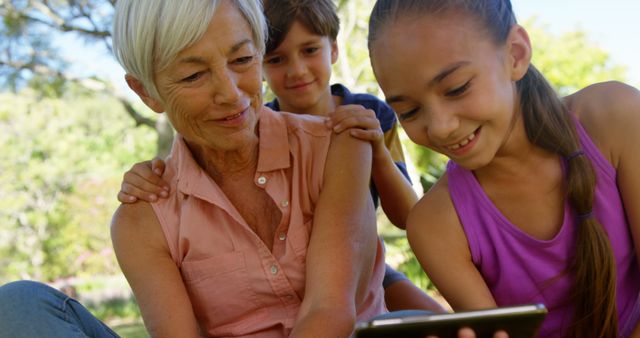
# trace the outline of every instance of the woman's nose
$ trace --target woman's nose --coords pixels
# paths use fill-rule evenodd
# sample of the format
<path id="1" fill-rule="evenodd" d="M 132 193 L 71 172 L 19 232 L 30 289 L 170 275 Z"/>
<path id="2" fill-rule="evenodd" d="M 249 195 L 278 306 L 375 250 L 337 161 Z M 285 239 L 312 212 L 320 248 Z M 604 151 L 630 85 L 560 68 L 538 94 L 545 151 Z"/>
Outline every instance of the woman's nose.
<path id="1" fill-rule="evenodd" d="M 236 103 L 240 96 L 240 89 L 238 88 L 236 76 L 229 71 L 221 71 L 215 77 L 213 87 L 213 98 L 215 103 L 219 105 L 230 104 Z"/>

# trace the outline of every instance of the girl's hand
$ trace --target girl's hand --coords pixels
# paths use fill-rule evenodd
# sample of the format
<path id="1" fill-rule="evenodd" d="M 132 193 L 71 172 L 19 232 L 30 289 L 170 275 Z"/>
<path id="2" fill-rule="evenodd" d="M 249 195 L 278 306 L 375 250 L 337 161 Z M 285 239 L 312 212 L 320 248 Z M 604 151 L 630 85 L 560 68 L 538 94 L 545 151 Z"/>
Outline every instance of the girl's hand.
<path id="1" fill-rule="evenodd" d="M 149 202 L 155 202 L 159 197 L 167 197 L 169 192 L 169 186 L 162 178 L 165 168 L 165 163 L 160 159 L 155 159 L 148 161 L 137 163 L 128 171 L 124 174 L 120 192 L 117 197 L 120 202 L 125 203 L 133 203 L 140 199 Z"/>
<path id="2" fill-rule="evenodd" d="M 468 328 L 463 328 L 458 331 L 458 338 L 476 338 L 475 332 L 472 329 Z M 509 338 L 508 334 L 504 331 L 498 331 L 494 334 L 493 338 Z M 439 337 L 433 336 L 428 336 L 425 338 L 437 338 Z"/>
<path id="3" fill-rule="evenodd" d="M 347 129 L 351 136 L 371 143 L 373 147 L 374 152 L 380 147 L 384 147 L 384 135 L 379 122 L 373 110 L 367 109 L 359 105 L 345 105 L 336 107 L 336 111 L 330 114 L 327 120 L 327 126 L 333 129 L 337 133 L 341 133 Z"/>

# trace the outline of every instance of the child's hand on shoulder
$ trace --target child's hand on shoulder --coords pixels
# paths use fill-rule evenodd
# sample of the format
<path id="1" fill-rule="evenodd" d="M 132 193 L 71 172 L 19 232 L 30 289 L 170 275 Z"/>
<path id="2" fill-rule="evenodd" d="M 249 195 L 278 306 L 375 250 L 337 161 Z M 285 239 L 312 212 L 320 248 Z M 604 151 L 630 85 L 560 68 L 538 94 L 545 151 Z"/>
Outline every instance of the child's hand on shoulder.
<path id="1" fill-rule="evenodd" d="M 162 178 L 165 168 L 165 164 L 161 159 L 157 159 L 137 163 L 128 171 L 124 174 L 120 192 L 117 197 L 120 202 L 125 203 L 135 203 L 138 199 L 149 202 L 154 202 L 160 197 L 168 197 L 169 186 Z"/>
<path id="2" fill-rule="evenodd" d="M 335 112 L 329 114 L 327 121 L 327 125 L 337 133 L 341 133 L 347 129 L 351 136 L 371 143 L 373 147 L 374 152 L 380 147 L 384 148 L 384 134 L 374 111 L 370 109 L 366 109 L 362 106 L 358 105 L 344 105 L 336 107 Z"/>

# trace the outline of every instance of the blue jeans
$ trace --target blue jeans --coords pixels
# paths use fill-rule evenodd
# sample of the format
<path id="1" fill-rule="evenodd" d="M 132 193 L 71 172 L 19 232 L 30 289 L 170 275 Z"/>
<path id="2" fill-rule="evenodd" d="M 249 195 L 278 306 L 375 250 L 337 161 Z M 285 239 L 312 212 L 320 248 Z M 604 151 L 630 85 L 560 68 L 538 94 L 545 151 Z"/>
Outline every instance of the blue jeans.
<path id="1" fill-rule="evenodd" d="M 96 318 L 84 307 L 80 303 L 57 290 L 41 283 L 30 281 L 19 281 L 6 284 L 0 287 L 0 338 L 30 338 L 34 337 L 69 338 L 81 337 L 110 338 L 119 337 L 117 334 Z"/>

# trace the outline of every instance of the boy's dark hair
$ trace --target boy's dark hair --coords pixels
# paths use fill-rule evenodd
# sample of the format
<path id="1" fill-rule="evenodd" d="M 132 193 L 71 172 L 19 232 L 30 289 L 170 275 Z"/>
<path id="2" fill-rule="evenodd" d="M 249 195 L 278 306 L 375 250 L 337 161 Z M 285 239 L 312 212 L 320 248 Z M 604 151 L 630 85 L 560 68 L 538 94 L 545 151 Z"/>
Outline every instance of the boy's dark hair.
<path id="1" fill-rule="evenodd" d="M 266 47 L 266 53 L 270 53 L 280 45 L 294 22 L 298 21 L 307 29 L 311 32 L 320 36 L 328 36 L 332 41 L 336 40 L 340 25 L 335 5 L 332 0 L 264 0 L 264 11 L 268 24 L 268 39 Z"/>
<path id="2" fill-rule="evenodd" d="M 595 186 L 595 175 L 591 163 L 586 156 L 570 157 L 582 149 L 572 115 L 566 109 L 549 83 L 534 66 L 530 65 L 526 75 L 516 83 L 526 133 L 529 140 L 534 144 L 565 159 L 572 158 L 566 161 L 566 196 L 577 215 L 589 215 L 589 217 L 578 217 L 578 234 L 575 253 L 568 269 L 573 273 L 574 285 L 572 299 L 574 303 L 574 316 L 569 337 L 592 337 L 605 338 L 618 336 L 618 328 L 616 304 L 616 267 L 611 245 L 604 229 L 598 220 L 592 216 Z M 493 41 L 498 45 L 504 44 L 512 27 L 517 23 L 510 0 L 377 0 L 371 15 L 369 25 L 369 48 L 371 49 L 384 27 L 395 20 L 402 20 L 446 13 L 453 11 L 465 13 L 478 20 Z"/>

